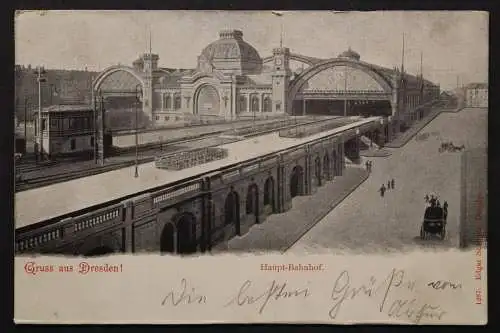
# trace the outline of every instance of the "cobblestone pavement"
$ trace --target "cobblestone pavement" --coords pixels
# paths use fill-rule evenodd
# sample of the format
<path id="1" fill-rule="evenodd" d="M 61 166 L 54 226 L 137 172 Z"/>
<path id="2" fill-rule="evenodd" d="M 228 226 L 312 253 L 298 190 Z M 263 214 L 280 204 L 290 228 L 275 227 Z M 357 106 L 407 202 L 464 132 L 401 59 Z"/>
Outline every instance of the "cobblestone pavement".
<path id="1" fill-rule="evenodd" d="M 248 233 L 240 237 L 236 237 L 230 240 L 228 244 L 228 249 L 232 251 L 236 250 L 249 251 L 283 251 L 290 247 L 296 241 L 326 214 L 333 207 L 340 202 L 367 178 L 367 173 L 363 169 L 354 167 L 347 167 L 343 176 L 337 177 L 332 181 L 328 182 L 323 186 L 312 196 L 301 196 L 293 199 L 293 208 L 284 213 L 269 216 L 262 224 L 252 226 Z"/>
<path id="2" fill-rule="evenodd" d="M 369 178 L 348 197 L 318 223 L 287 252 L 299 254 L 325 252 L 334 253 L 353 252 L 370 252 L 403 251 L 418 248 L 447 248 L 459 246 L 460 190 L 460 153 L 438 153 L 441 140 L 452 141 L 456 145 L 464 144 L 468 149 L 487 146 L 487 111 L 481 110 L 465 109 L 458 113 L 442 113 L 426 127 L 425 131 L 440 132 L 440 136 L 430 136 L 425 140 L 413 140 L 401 149 L 393 149 L 390 157 L 380 159 L 370 158 L 373 162 L 373 171 Z M 447 235 L 445 241 L 433 240 L 421 241 L 418 236 L 425 207 L 424 195 L 435 191 L 441 201 L 448 200 L 449 208 Z M 395 178 L 395 189 L 387 192 L 382 199 L 377 190 L 391 178 Z"/>

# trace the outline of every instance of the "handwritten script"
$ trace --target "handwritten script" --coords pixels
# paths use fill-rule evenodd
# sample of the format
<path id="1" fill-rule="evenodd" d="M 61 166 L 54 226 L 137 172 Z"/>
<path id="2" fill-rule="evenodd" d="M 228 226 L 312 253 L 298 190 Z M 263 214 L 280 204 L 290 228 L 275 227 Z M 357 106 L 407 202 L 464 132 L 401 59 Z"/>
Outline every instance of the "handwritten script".
<path id="1" fill-rule="evenodd" d="M 330 318 L 336 319 L 342 306 L 345 302 L 350 301 L 363 297 L 374 299 L 375 297 L 379 297 L 378 308 L 379 313 L 386 313 L 389 317 L 396 318 L 405 318 L 415 323 L 419 323 L 423 317 L 440 320 L 446 313 L 439 305 L 433 305 L 425 303 L 419 303 L 416 297 L 411 297 L 411 295 L 415 296 L 415 291 L 416 281 L 406 278 L 406 274 L 404 270 L 399 270 L 393 269 L 384 280 L 379 280 L 372 275 L 368 282 L 354 287 L 351 282 L 351 277 L 348 271 L 341 272 L 335 281 L 331 294 L 332 306 L 329 312 Z M 391 300 L 390 295 L 397 289 L 406 289 L 407 293 L 409 292 L 411 298 L 395 298 Z"/>
<path id="2" fill-rule="evenodd" d="M 429 321 L 440 321 L 448 312 L 439 304 L 432 304 L 419 298 L 417 281 L 411 279 L 404 270 L 392 269 L 389 273 L 380 278 L 373 275 L 362 283 L 354 283 L 358 280 L 346 269 L 338 274 L 331 284 L 312 285 L 308 282 L 302 282 L 299 286 L 287 281 L 272 280 L 264 284 L 260 281 L 246 280 L 234 290 L 230 288 L 223 288 L 215 294 L 211 293 L 212 306 L 247 308 L 259 315 L 263 315 L 271 304 L 297 303 L 308 299 L 329 306 L 324 310 L 329 319 L 336 320 L 343 309 L 349 305 L 358 305 L 362 301 L 364 307 L 375 304 L 376 310 L 391 318 L 418 324 L 425 318 Z M 172 289 L 162 298 L 161 306 L 200 306 L 208 305 L 209 298 L 200 291 L 199 287 L 195 286 L 184 277 L 180 282 L 180 287 Z M 445 289 L 450 290 L 461 289 L 461 283 L 440 280 L 422 283 L 420 286 L 439 294 Z M 320 306 L 317 311 L 322 311 Z"/>
<path id="3" fill-rule="evenodd" d="M 235 304 L 238 306 L 242 306 L 255 304 L 259 304 L 259 314 L 262 314 L 270 300 L 278 301 L 279 300 L 294 298 L 306 298 L 310 296 L 310 292 L 308 288 L 296 289 L 289 287 L 286 282 L 278 282 L 274 279 L 264 292 L 257 290 L 259 289 L 251 291 L 252 281 L 246 280 L 241 287 L 238 292 L 229 302 L 225 304 L 226 307 Z"/>

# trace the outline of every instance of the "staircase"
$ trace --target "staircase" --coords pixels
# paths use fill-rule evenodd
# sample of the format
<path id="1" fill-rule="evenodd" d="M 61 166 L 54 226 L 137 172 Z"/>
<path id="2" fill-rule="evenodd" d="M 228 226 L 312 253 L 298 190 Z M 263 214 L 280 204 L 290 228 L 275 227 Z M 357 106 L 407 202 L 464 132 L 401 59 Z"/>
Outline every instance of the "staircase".
<path id="1" fill-rule="evenodd" d="M 361 140 L 368 148 L 373 147 L 377 149 L 380 149 L 379 145 L 378 145 L 371 140 L 367 137 L 365 136 L 361 136 Z"/>

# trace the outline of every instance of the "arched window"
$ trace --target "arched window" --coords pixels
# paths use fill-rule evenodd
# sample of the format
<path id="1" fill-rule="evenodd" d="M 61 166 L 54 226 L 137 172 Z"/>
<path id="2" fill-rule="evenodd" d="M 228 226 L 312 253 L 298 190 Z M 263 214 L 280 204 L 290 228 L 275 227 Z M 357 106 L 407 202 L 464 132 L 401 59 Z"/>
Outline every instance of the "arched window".
<path id="1" fill-rule="evenodd" d="M 252 96 L 251 94 L 251 101 L 250 99 L 251 105 L 251 111 L 254 112 L 258 112 L 259 110 L 259 99 L 257 95 L 253 94 Z"/>
<path id="2" fill-rule="evenodd" d="M 263 105 L 263 112 L 271 112 L 271 99 L 267 94 L 264 98 Z"/>
<path id="3" fill-rule="evenodd" d="M 165 94 L 164 97 L 164 108 L 167 109 L 171 109 L 172 107 L 172 100 L 170 94 Z"/>
<path id="4" fill-rule="evenodd" d="M 242 95 L 239 98 L 239 111 L 242 112 L 246 112 L 247 110 L 247 100 L 246 96 Z"/>
<path id="5" fill-rule="evenodd" d="M 177 110 L 181 108 L 181 98 L 180 94 L 175 94 L 174 99 L 174 109 Z"/>

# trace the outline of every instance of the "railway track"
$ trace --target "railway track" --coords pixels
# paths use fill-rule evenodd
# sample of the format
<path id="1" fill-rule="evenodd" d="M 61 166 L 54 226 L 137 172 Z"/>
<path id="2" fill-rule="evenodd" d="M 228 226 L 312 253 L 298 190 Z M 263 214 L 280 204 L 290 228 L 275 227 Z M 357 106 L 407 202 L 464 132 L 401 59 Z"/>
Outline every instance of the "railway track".
<path id="1" fill-rule="evenodd" d="M 153 156 L 144 156 L 138 158 L 138 163 L 141 164 L 152 162 L 157 154 L 162 151 L 163 147 L 167 147 L 172 148 L 171 145 L 181 146 L 184 144 L 198 141 L 214 139 L 216 143 L 198 146 L 199 148 L 214 147 L 221 145 L 271 133 L 305 124 L 310 124 L 323 121 L 323 119 L 303 122 L 248 134 L 242 138 L 221 138 L 220 135 L 228 130 L 211 133 L 212 134 L 199 135 L 186 139 L 176 140 L 172 140 L 168 142 L 157 143 L 141 146 L 139 151 L 143 154 L 148 151 Z M 102 173 L 117 170 L 135 165 L 135 159 L 126 161 L 110 163 L 102 166 L 93 166 L 92 168 L 83 170 L 76 170 L 59 173 L 55 175 L 45 175 L 23 179 L 21 173 L 21 178 L 16 181 L 15 191 L 19 192 L 31 189 L 52 185 L 57 183 L 95 175 Z M 135 147 L 120 149 L 115 156 L 121 156 L 125 157 L 128 155 L 132 156 L 135 155 Z M 185 149 L 170 150 L 169 153 L 180 152 Z"/>

